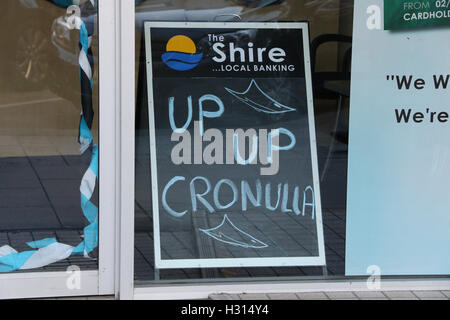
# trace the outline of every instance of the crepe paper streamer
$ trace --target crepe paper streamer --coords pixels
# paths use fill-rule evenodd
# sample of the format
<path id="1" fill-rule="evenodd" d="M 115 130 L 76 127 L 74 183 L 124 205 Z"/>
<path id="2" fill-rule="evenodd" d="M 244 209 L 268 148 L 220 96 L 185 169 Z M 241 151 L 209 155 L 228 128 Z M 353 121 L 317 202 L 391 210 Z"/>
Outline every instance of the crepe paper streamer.
<path id="1" fill-rule="evenodd" d="M 98 246 L 98 209 L 91 201 L 98 176 L 98 147 L 93 142 L 93 136 L 91 132 L 94 114 L 92 104 L 93 72 L 93 55 L 90 47 L 93 30 L 89 32 L 81 18 L 76 19 L 76 28 L 80 30 L 80 52 L 79 56 L 82 109 L 79 130 L 79 142 L 81 146 L 80 150 L 82 154 L 92 147 L 92 156 L 89 168 L 83 176 L 80 187 L 81 201 L 81 208 L 84 215 L 89 222 L 88 226 L 84 228 L 84 239 L 80 244 L 75 247 L 57 242 L 56 238 L 50 238 L 27 243 L 31 250 L 30 251 L 18 252 L 8 245 L 0 247 L 0 273 L 40 268 L 69 257 L 74 254 L 83 255 L 86 257 Z M 66 6 L 78 3 L 79 1 L 74 1 L 52 0 L 56 5 Z M 96 7 L 96 1 L 90 0 L 92 6 Z"/>
<path id="2" fill-rule="evenodd" d="M 78 5 L 80 4 L 80 0 L 52 0 L 53 3 L 59 6 L 63 7 L 67 7 L 73 5 Z"/>

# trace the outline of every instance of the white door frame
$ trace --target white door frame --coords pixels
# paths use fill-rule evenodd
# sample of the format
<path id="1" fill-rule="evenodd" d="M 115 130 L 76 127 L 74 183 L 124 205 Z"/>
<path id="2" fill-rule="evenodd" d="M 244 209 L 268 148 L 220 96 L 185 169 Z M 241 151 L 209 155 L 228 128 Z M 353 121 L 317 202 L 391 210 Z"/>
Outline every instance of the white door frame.
<path id="1" fill-rule="evenodd" d="M 119 241 L 118 245 L 120 256 L 116 263 L 119 269 L 117 273 L 117 287 L 121 289 L 116 291 L 116 297 L 122 299 L 133 299 L 134 293 L 134 217 L 135 187 L 135 83 L 136 79 L 135 48 L 135 0 L 110 0 L 115 2 L 118 10 L 117 17 L 120 26 L 116 33 L 119 52 L 116 67 L 119 73 L 118 78 L 120 85 L 120 90 L 115 91 L 120 95 L 117 99 L 120 103 L 119 125 L 120 141 L 119 161 L 120 167 L 118 174 L 120 178 L 120 183 L 118 184 L 120 191 L 117 196 L 118 206 L 120 210 L 119 233 Z"/>
<path id="2" fill-rule="evenodd" d="M 118 14 L 120 10 L 119 2 L 130 2 L 130 0 L 100 0 L 98 17 L 99 35 L 99 63 L 96 67 L 99 71 L 99 140 L 99 217 L 99 269 L 94 271 L 81 271 L 79 275 L 81 282 L 80 288 L 71 290 L 66 284 L 69 277 L 74 273 L 60 272 L 39 272 L 0 274 L 0 299 L 54 297 L 69 296 L 106 295 L 118 294 L 117 276 L 117 264 L 119 260 L 118 249 L 118 218 L 120 210 L 121 190 L 120 186 L 122 173 L 118 168 L 124 159 L 121 158 L 120 152 L 123 140 L 120 140 L 122 124 L 134 114 L 134 107 L 129 117 L 123 117 L 122 106 L 121 102 L 126 101 L 128 107 L 133 105 L 130 96 L 134 101 L 134 95 L 128 95 L 126 99 L 120 99 L 122 87 L 128 88 L 120 81 L 125 79 L 121 74 L 119 64 L 121 54 L 119 50 L 121 42 L 117 32 L 120 28 L 120 20 Z M 124 150 L 134 156 L 134 143 L 129 142 Z M 132 132 L 134 141 L 134 130 L 128 130 Z M 125 194 L 128 198 L 132 199 L 132 196 Z M 134 71 L 129 73 L 134 77 Z M 131 177 L 134 182 L 134 173 Z M 134 191 L 128 190 L 130 192 L 134 195 Z M 134 89 L 134 78 L 132 85 Z"/>

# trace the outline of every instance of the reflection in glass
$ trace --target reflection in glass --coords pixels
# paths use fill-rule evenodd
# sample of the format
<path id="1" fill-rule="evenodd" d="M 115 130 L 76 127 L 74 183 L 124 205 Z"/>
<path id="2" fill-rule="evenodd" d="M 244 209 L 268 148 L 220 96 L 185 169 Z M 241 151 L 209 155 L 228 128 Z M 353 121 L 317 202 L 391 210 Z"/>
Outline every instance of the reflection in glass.
<path id="1" fill-rule="evenodd" d="M 0 54 L 0 266 L 0 272 L 23 271 L 65 271 L 69 265 L 75 265 L 82 269 L 97 269 L 98 203 L 96 184 L 98 173 L 98 151 L 94 143 L 98 134 L 97 99 L 97 74 L 95 64 L 97 55 L 96 16 L 96 1 L 81 1 L 81 5 L 68 8 L 68 2 L 57 0 L 2 0 L 0 4 L 3 15 L 0 28 L 0 38 L 5 47 Z"/>

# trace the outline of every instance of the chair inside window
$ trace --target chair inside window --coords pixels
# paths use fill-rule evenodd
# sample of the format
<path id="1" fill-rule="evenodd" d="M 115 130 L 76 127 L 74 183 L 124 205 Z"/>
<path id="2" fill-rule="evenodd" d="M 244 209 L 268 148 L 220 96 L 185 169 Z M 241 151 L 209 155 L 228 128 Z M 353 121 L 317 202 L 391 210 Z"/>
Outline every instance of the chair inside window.
<path id="1" fill-rule="evenodd" d="M 311 44 L 311 61 L 312 75 L 314 99 L 336 100 L 337 104 L 337 109 L 331 144 L 330 144 L 327 157 L 322 173 L 321 181 L 323 180 L 328 169 L 330 159 L 334 149 L 336 139 L 348 145 L 348 128 L 341 128 L 340 124 L 342 115 L 342 111 L 345 100 L 349 97 L 349 93 L 344 88 L 349 86 L 351 75 L 351 60 L 352 48 L 351 50 L 352 37 L 338 34 L 324 34 L 315 38 Z M 317 54 L 320 46 L 332 42 L 330 43 L 350 44 L 340 59 L 337 56 L 337 71 L 316 71 L 317 63 Z M 329 86 L 334 83 L 339 85 L 339 83 L 346 84 L 346 86 L 342 85 L 343 90 L 331 90 Z"/>
<path id="2" fill-rule="evenodd" d="M 345 43 L 352 44 L 352 37 L 338 34 L 323 34 L 314 39 L 311 44 L 311 62 L 314 97 L 317 99 L 338 99 L 340 95 L 324 88 L 324 82 L 329 81 L 350 80 L 351 47 L 347 49 L 340 62 L 338 61 L 337 71 L 316 71 L 317 63 L 317 54 L 320 46 L 330 42 Z"/>

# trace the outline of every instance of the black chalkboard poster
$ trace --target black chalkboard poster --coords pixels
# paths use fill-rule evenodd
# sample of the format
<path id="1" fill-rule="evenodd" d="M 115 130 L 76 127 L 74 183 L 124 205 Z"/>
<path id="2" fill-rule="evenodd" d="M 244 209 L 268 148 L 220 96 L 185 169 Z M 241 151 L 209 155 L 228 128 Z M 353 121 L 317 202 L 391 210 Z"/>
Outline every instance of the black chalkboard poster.
<path id="1" fill-rule="evenodd" d="M 308 23 L 173 23 L 149 22 L 145 24 L 149 106 L 150 148 L 153 208 L 155 268 L 179 268 L 257 266 L 325 266 L 325 259 L 316 148 L 309 53 Z M 184 248 L 176 248 L 172 236 L 182 240 Z"/>

